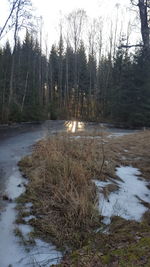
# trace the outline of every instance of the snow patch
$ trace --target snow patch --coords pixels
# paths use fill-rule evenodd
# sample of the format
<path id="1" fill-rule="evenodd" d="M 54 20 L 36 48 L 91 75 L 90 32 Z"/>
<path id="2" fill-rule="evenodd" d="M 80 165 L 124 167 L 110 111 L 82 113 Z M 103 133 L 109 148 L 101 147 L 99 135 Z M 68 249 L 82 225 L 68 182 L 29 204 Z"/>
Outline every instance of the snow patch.
<path id="1" fill-rule="evenodd" d="M 32 215 L 28 216 L 27 216 L 23 218 L 25 222 L 28 222 L 33 219 L 36 219 L 36 217 Z"/>
<path id="2" fill-rule="evenodd" d="M 100 136 L 71 136 L 70 139 L 102 139 L 102 137 Z"/>
<path id="3" fill-rule="evenodd" d="M 150 191 L 147 187 L 148 183 L 142 179 L 139 179 L 139 175 L 141 175 L 140 171 L 137 169 L 130 166 L 128 167 L 127 167 L 122 166 L 117 168 L 116 172 L 117 176 L 123 181 L 116 181 L 115 179 L 115 183 L 119 186 L 119 190 L 116 191 L 109 194 L 106 199 L 102 193 L 100 191 L 99 196 L 99 208 L 100 212 L 104 218 L 104 223 L 108 225 L 111 221 L 111 217 L 114 216 L 119 216 L 125 219 L 129 220 L 133 220 L 140 221 L 143 214 L 146 212 L 147 208 L 142 204 L 140 200 L 142 200 L 150 203 Z M 99 187 L 103 187 L 108 184 L 108 182 L 104 183 L 105 182 L 95 182 L 99 189 Z"/>
<path id="4" fill-rule="evenodd" d="M 18 226 L 18 228 L 21 232 L 24 238 L 27 239 L 29 235 L 33 230 L 33 227 L 29 225 L 23 224 L 18 224 L 17 228 Z"/>
<path id="5" fill-rule="evenodd" d="M 15 203 L 10 203 L 1 217 L 0 224 L 1 234 L 1 238 L 2 242 L 0 242 L 0 267 L 8 267 L 9 265 L 15 267 L 24 267 L 43 266 L 48 267 L 59 262 L 62 256 L 60 252 L 56 250 L 56 247 L 39 239 L 35 239 L 35 245 L 32 244 L 24 246 L 20 244 L 21 241 L 19 237 L 15 236 L 14 232 L 18 228 L 21 232 L 25 241 L 29 240 L 29 235 L 33 228 L 28 225 L 19 224 L 19 225 L 14 223 L 17 214 L 15 208 Z"/>
<path id="6" fill-rule="evenodd" d="M 10 198 L 13 200 L 18 197 L 23 193 L 24 193 L 25 189 L 24 185 L 22 185 L 27 183 L 26 179 L 22 177 L 20 172 L 19 171 L 17 167 L 13 169 L 13 171 L 12 175 L 9 176 L 9 181 L 7 187 L 6 193 L 9 197 Z"/>
<path id="7" fill-rule="evenodd" d="M 115 132 L 111 134 L 106 137 L 111 139 L 112 138 L 114 138 L 121 137 L 129 134 L 130 133 L 120 132 Z"/>
<path id="8" fill-rule="evenodd" d="M 102 188 L 106 186 L 107 185 L 112 184 L 112 182 L 108 181 L 107 181 L 93 180 L 93 181 L 97 187 Z"/>
<path id="9" fill-rule="evenodd" d="M 34 239 L 35 243 L 29 242 L 29 246 L 28 243 L 24 246 L 20 237 L 15 235 L 16 229 L 20 230 L 23 240 L 27 241 L 31 240 L 30 234 L 33 230 L 32 226 L 25 224 L 16 224 L 15 222 L 17 217 L 16 204 L 15 202 L 11 202 L 6 205 L 4 211 L 0 215 L 0 222 L 1 238 L 2 242 L 0 242 L 0 267 L 6 267 L 10 266 L 17 267 L 23 267 L 27 266 L 30 267 L 39 266 L 43 266 L 48 267 L 59 262 L 62 257 L 62 253 L 57 251 L 56 247 L 39 239 Z M 17 166 L 12 168 L 12 172 L 8 179 L 6 193 L 10 199 L 14 200 L 22 194 L 25 190 L 24 184 L 28 181 L 22 177 Z M 31 202 L 25 204 L 24 210 L 30 212 L 33 205 Z M 25 221 L 28 222 L 34 216 L 25 217 Z"/>

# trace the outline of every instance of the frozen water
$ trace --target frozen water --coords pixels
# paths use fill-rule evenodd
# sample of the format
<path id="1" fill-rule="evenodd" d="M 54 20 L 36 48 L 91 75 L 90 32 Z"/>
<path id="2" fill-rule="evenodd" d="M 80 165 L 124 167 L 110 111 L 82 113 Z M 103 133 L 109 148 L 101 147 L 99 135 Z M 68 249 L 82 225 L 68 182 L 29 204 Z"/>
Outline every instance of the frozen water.
<path id="1" fill-rule="evenodd" d="M 22 177 L 17 165 L 18 160 L 24 155 L 30 152 L 30 146 L 39 139 L 41 139 L 43 136 L 42 132 L 33 133 L 22 134 L 18 136 L 11 138 L 0 143 L 0 167 L 2 170 L 0 179 L 1 187 L 1 195 L 7 195 L 12 202 L 1 201 L 0 204 L 4 207 L 0 214 L 0 236 L 1 240 L 0 245 L 0 267 L 6 267 L 10 266 L 15 267 L 23 267 L 27 266 L 29 267 L 40 266 L 42 265 L 48 267 L 52 264 L 59 262 L 62 255 L 53 245 L 45 242 L 35 238 L 35 245 L 30 243 L 30 245 L 24 245 L 23 241 L 20 237 L 15 235 L 15 230 L 18 229 L 22 232 L 23 237 L 25 241 L 30 240 L 29 234 L 33 230 L 31 226 L 27 225 L 19 225 L 15 223 L 17 217 L 17 213 L 16 208 L 15 199 L 21 195 L 25 190 L 24 184 L 28 181 Z M 32 203 L 28 203 L 24 206 L 26 211 L 30 211 L 32 207 Z"/>
<path id="2" fill-rule="evenodd" d="M 17 167 L 14 170 L 13 168 L 13 172 L 9 177 L 9 181 L 7 185 L 7 187 L 6 194 L 10 197 L 8 198 L 14 199 L 18 197 L 23 193 L 24 193 L 25 189 L 23 185 L 24 184 L 25 184 L 27 180 L 22 177 Z"/>
<path id="3" fill-rule="evenodd" d="M 29 233 L 34 230 L 30 225 L 20 224 L 16 224 L 15 222 L 17 214 L 15 207 L 16 207 L 16 204 L 12 202 L 7 205 L 5 209 L 1 214 L 0 219 L 1 240 L 0 245 L 0 267 L 7 267 L 10 265 L 13 267 L 20 267 L 31 266 L 29 267 L 38 266 L 42 266 L 39 264 L 42 264 L 47 267 L 48 267 L 52 264 L 56 264 L 61 259 L 62 255 L 54 246 L 38 239 L 35 239 L 35 245 L 25 246 L 22 244 L 20 244 L 21 240 L 19 237 L 15 236 L 15 230 L 18 229 L 20 230 L 23 236 L 24 240 L 29 240 Z M 20 183 L 22 179 L 20 175 L 20 181 L 18 174 L 16 179 L 14 175 L 10 178 L 14 177 L 14 181 L 12 183 L 12 187 L 8 188 L 9 195 L 13 198 L 18 196 L 22 192 L 22 188 L 18 187 L 15 188 L 15 180 Z M 29 209 L 32 207 L 32 203 L 27 203 L 25 208 Z M 25 217 L 26 221 L 34 217 L 33 216 Z"/>

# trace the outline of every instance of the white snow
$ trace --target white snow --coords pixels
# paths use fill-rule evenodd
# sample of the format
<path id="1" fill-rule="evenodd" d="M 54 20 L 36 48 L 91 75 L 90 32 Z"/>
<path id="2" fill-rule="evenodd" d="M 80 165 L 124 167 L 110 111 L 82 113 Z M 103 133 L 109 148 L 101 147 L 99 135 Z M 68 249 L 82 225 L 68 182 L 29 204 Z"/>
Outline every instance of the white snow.
<path id="1" fill-rule="evenodd" d="M 110 194 L 107 199 L 103 197 L 105 196 L 101 193 L 101 190 L 99 193 L 99 208 L 100 212 L 104 218 L 104 223 L 106 224 L 110 223 L 111 219 L 111 216 L 119 216 L 126 219 L 140 221 L 142 216 L 147 209 L 140 201 L 140 199 L 142 200 L 150 203 L 150 191 L 147 187 L 148 183 L 142 179 L 138 178 L 141 174 L 139 170 L 130 166 L 128 167 L 127 167 L 122 166 L 117 168 L 116 175 L 123 181 L 116 181 L 115 179 L 116 184 L 119 186 L 119 190 L 116 191 L 111 193 Z M 100 182 L 95 184 L 99 187 L 98 188 L 104 187 L 104 183 L 105 182 Z M 107 185 L 108 183 L 107 181 L 105 184 Z"/>
<path id="2" fill-rule="evenodd" d="M 121 137 L 125 135 L 128 135 L 130 133 L 120 132 L 113 132 L 115 133 L 112 133 L 106 137 L 109 138 L 114 138 Z"/>
<path id="3" fill-rule="evenodd" d="M 13 267 L 22 267 L 29 266 L 27 267 L 42 266 L 48 267 L 61 261 L 62 254 L 56 248 L 56 247 L 39 239 L 35 239 L 35 244 L 29 245 L 24 246 L 21 239 L 15 235 L 15 230 L 18 229 L 20 230 L 23 236 L 24 240 L 30 240 L 30 232 L 34 231 L 30 225 L 24 224 L 16 224 L 15 221 L 17 217 L 17 212 L 15 208 L 16 206 L 15 202 L 7 203 L 4 211 L 0 215 L 0 230 L 1 234 L 0 236 L 1 240 L 0 245 L 0 267 L 8 267 L 9 265 Z M 25 191 L 25 187 L 22 185 L 25 183 L 25 179 L 21 175 L 19 171 L 17 166 L 12 169 L 12 173 L 8 179 L 8 183 L 6 191 L 6 194 L 14 201 L 16 197 L 17 197 Z M 25 203 L 25 211 L 30 211 L 32 207 L 32 203 Z M 25 221 L 28 222 L 34 216 L 28 216 L 30 217 L 25 217 Z"/>
<path id="4" fill-rule="evenodd" d="M 9 176 L 9 181 L 8 181 L 6 193 L 9 197 L 9 198 L 14 199 L 18 197 L 23 193 L 24 193 L 25 189 L 23 185 L 24 183 L 25 185 L 27 181 L 28 180 L 22 177 L 20 171 L 19 173 L 18 167 L 15 168 L 13 168 L 13 172 L 12 175 Z"/>
<path id="5" fill-rule="evenodd" d="M 33 206 L 34 205 L 30 202 L 26 203 L 25 204 L 25 208 L 27 208 L 31 209 Z"/>
<path id="6" fill-rule="evenodd" d="M 32 215 L 28 216 L 27 216 L 23 218 L 25 222 L 29 222 L 31 219 L 35 219 L 36 217 Z"/>
<path id="7" fill-rule="evenodd" d="M 25 212 L 29 212 L 30 213 L 33 206 L 34 205 L 30 202 L 26 203 L 25 202 L 24 208 Z"/>
<path id="8" fill-rule="evenodd" d="M 105 181 L 93 180 L 93 181 L 97 187 L 102 188 L 106 186 L 107 185 L 111 184 L 113 183 L 109 181 Z"/>
<path id="9" fill-rule="evenodd" d="M 55 246 L 52 245 L 38 239 L 35 239 L 35 245 L 22 246 L 21 241 L 19 237 L 15 236 L 14 232 L 17 227 L 21 231 L 25 240 L 29 240 L 29 234 L 33 229 L 31 226 L 22 224 L 18 225 L 14 223 L 16 216 L 15 203 L 10 203 L 7 207 L 1 218 L 0 223 L 1 232 L 0 253 L 0 267 L 8 267 L 10 263 L 11 267 L 23 267 L 27 266 L 31 267 L 36 266 L 41 266 L 42 264 L 47 267 L 48 267 L 52 264 L 56 264 L 62 256 L 62 254 L 56 250 Z"/>
<path id="10" fill-rule="evenodd" d="M 18 224 L 17 227 L 21 232 L 24 238 L 27 239 L 28 239 L 29 235 L 33 230 L 33 227 L 29 225 L 25 224 Z"/>
<path id="11" fill-rule="evenodd" d="M 72 136 L 69 138 L 74 139 L 102 139 L 102 137 L 100 136 L 87 136 L 84 135 L 80 136 Z"/>

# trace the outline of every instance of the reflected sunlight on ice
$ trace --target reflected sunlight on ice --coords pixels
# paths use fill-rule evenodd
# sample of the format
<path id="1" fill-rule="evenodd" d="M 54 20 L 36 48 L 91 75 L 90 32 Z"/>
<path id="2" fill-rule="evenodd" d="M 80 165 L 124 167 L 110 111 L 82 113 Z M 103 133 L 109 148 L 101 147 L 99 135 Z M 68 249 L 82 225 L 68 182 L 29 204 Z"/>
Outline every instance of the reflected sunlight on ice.
<path id="1" fill-rule="evenodd" d="M 69 121 L 65 123 L 65 125 L 67 132 L 74 133 L 78 131 L 80 131 L 84 130 L 85 126 L 86 125 L 82 122 L 76 121 Z"/>

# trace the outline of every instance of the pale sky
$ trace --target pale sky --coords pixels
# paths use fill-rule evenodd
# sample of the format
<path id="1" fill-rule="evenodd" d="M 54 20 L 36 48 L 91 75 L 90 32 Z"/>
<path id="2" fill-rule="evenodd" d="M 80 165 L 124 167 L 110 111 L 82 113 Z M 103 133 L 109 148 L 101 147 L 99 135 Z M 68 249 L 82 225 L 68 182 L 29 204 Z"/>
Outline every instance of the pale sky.
<path id="1" fill-rule="evenodd" d="M 44 20 L 45 30 L 48 34 L 51 34 L 56 37 L 58 28 L 58 25 L 60 18 L 69 13 L 74 9 L 80 8 L 84 9 L 89 17 L 93 18 L 103 16 L 108 17 L 112 17 L 113 19 L 113 13 L 115 9 L 115 5 L 119 2 L 120 6 L 125 8 L 125 7 L 129 6 L 129 4 L 130 0 L 110 0 L 106 1 L 102 0 L 77 0 L 73 1 L 69 0 L 32 0 L 32 1 L 34 5 L 37 9 L 37 13 L 42 16 Z"/>
<path id="2" fill-rule="evenodd" d="M 51 43 L 57 42 L 59 34 L 58 26 L 59 24 L 60 18 L 62 18 L 69 13 L 74 9 L 81 8 L 85 10 L 87 14 L 90 18 L 97 18 L 102 16 L 106 25 L 108 25 L 110 20 L 115 20 L 115 16 L 117 8 L 115 6 L 119 3 L 119 13 L 124 29 L 130 18 L 133 25 L 133 18 L 134 14 L 133 14 L 126 8 L 130 6 L 130 0 L 103 0 L 77 0 L 73 1 L 69 0 L 32 0 L 33 5 L 35 8 L 35 12 L 37 16 L 42 16 L 44 24 L 43 29 L 43 33 L 44 39 L 48 41 L 48 44 L 53 44 Z M 0 16 L 1 18 L 0 27 L 3 20 L 4 21 L 6 17 L 8 12 L 7 5 L 8 0 L 1 0 L 3 3 L 0 10 Z"/>

